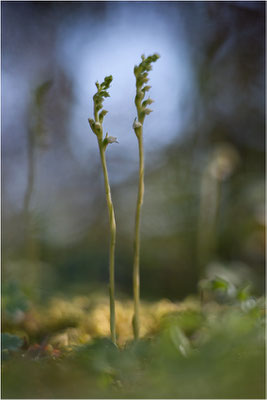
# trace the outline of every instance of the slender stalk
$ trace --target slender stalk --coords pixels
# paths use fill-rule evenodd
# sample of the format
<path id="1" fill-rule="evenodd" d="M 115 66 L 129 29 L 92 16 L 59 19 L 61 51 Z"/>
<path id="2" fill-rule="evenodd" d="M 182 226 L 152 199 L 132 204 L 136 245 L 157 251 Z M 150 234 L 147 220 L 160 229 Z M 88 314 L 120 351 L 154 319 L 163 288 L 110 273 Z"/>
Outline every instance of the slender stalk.
<path id="1" fill-rule="evenodd" d="M 27 259 L 32 262 L 37 260 L 37 247 L 34 239 L 32 233 L 32 217 L 30 211 L 30 205 L 32 198 L 35 176 L 35 154 L 33 132 L 29 130 L 28 135 L 28 142 L 27 146 L 28 154 L 28 163 L 27 184 L 26 189 L 24 197 L 23 211 L 25 219 L 26 232 L 25 239 L 25 253 Z"/>
<path id="2" fill-rule="evenodd" d="M 143 139 L 143 135 L 142 128 L 140 128 L 140 132 L 138 136 L 139 158 L 139 182 L 137 200 L 135 220 L 135 226 L 134 249 L 133 277 L 133 284 L 134 306 L 134 311 L 133 326 L 135 340 L 139 338 L 140 325 L 139 321 L 140 287 L 139 269 L 140 261 L 140 225 L 141 211 L 143 202 L 144 192 L 144 162 Z"/>
<path id="3" fill-rule="evenodd" d="M 102 103 L 105 97 L 109 97 L 107 90 L 110 86 L 112 80 L 112 76 L 107 76 L 101 84 L 96 81 L 97 93 L 93 96 L 94 106 L 94 120 L 90 118 L 88 120 L 90 126 L 93 132 L 97 137 L 104 178 L 107 206 L 108 208 L 110 231 L 109 260 L 109 284 L 110 306 L 110 322 L 111 340 L 116 346 L 115 301 L 115 255 L 116 233 L 116 225 L 114 209 L 112 201 L 111 193 L 108 175 L 105 155 L 105 151 L 108 145 L 114 143 L 118 143 L 115 137 L 108 136 L 108 132 L 103 140 L 103 127 L 102 125 L 104 117 L 107 113 L 107 110 L 102 110 L 99 114 L 99 111 L 103 108 Z"/>
<path id="4" fill-rule="evenodd" d="M 110 236 L 109 259 L 109 279 L 110 283 L 109 287 L 110 303 L 110 322 L 111 338 L 113 343 L 116 344 L 115 316 L 115 281 L 114 277 L 115 273 L 114 269 L 115 263 L 115 254 L 116 232 L 116 226 L 114 209 L 112 201 L 108 175 L 104 149 L 102 140 L 98 140 L 100 154 L 104 177 L 106 195 L 106 199 L 108 208 L 110 229 Z"/>
<path id="5" fill-rule="evenodd" d="M 142 61 L 139 65 L 134 67 L 134 74 L 136 78 L 136 92 L 135 101 L 137 116 L 134 121 L 133 126 L 138 141 L 139 153 L 139 180 L 137 200 L 135 220 L 134 252 L 133 271 L 133 286 L 134 306 L 133 327 L 134 337 L 137 341 L 139 337 L 140 329 L 140 319 L 139 315 L 140 305 L 140 279 L 139 275 L 140 265 L 140 223 L 144 192 L 144 161 L 143 138 L 143 125 L 146 115 L 149 115 L 153 111 L 146 107 L 154 101 L 150 98 L 144 100 L 146 93 L 150 90 L 150 86 L 146 85 L 149 79 L 148 77 L 148 73 L 152 68 L 151 63 L 157 61 L 159 54 L 155 54 L 146 58 L 143 54 L 141 57 Z"/>
<path id="6" fill-rule="evenodd" d="M 29 208 L 33 190 L 35 174 L 34 173 L 35 170 L 34 165 L 34 149 L 32 135 L 30 131 L 28 134 L 28 144 L 27 148 L 28 152 L 28 168 L 27 181 L 27 185 L 24 197 L 24 205 L 23 207 L 25 215 L 28 215 L 29 211 Z"/>

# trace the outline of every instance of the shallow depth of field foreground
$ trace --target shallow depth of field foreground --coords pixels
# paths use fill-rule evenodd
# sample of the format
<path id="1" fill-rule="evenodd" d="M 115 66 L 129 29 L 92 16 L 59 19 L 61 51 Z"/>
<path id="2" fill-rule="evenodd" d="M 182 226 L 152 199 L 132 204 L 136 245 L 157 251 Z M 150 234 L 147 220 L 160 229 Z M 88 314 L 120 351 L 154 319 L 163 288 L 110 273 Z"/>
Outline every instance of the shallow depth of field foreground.
<path id="1" fill-rule="evenodd" d="M 264 193 L 265 49 L 264 44 L 265 2 L 1 2 L 2 7 L 2 345 L 2 376 L 1 395 L 3 399 L 147 399 L 265 399 L 265 202 Z"/>

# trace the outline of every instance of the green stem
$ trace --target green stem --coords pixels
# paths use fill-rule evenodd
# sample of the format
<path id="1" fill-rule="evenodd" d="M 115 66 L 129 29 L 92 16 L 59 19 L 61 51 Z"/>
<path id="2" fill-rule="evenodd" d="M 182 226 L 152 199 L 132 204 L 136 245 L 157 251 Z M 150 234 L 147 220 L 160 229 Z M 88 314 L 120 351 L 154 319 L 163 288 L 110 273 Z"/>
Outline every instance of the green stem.
<path id="1" fill-rule="evenodd" d="M 141 210 L 143 202 L 144 190 L 144 163 L 143 140 L 143 135 L 142 128 L 138 128 L 140 129 L 137 137 L 138 138 L 139 154 L 139 181 L 137 201 L 135 220 L 135 226 L 134 249 L 133 277 L 134 310 L 133 327 L 135 340 L 139 338 L 140 323 L 139 319 L 140 293 L 140 280 L 139 276 L 140 264 L 140 226 Z"/>
<path id="2" fill-rule="evenodd" d="M 28 134 L 28 169 L 27 186 L 26 191 L 24 197 L 24 206 L 23 208 L 26 215 L 28 215 L 29 211 L 30 203 L 32 196 L 33 189 L 34 183 L 34 147 L 33 143 L 32 134 L 30 131 Z"/>
<path id="3" fill-rule="evenodd" d="M 37 244 L 33 237 L 32 230 L 32 216 L 30 212 L 30 205 L 32 198 L 35 179 L 35 152 L 34 139 L 33 132 L 29 130 L 28 135 L 28 141 L 27 145 L 28 155 L 28 166 L 27 185 L 24 197 L 24 202 L 23 209 L 25 220 L 26 231 L 25 240 L 25 253 L 26 257 L 29 261 L 33 262 L 37 261 L 38 257 Z"/>
<path id="4" fill-rule="evenodd" d="M 115 268 L 114 268 L 116 233 L 116 226 L 114 209 L 112 201 L 110 188 L 107 169 L 106 161 L 105 156 L 105 150 L 102 143 L 102 139 L 98 139 L 99 148 L 104 177 L 106 196 L 107 203 L 109 216 L 110 232 L 110 237 L 109 260 L 109 274 L 110 284 L 109 288 L 110 300 L 110 322 L 111 338 L 113 343 L 116 344 L 115 314 L 115 281 L 114 277 L 115 273 L 114 272 Z"/>

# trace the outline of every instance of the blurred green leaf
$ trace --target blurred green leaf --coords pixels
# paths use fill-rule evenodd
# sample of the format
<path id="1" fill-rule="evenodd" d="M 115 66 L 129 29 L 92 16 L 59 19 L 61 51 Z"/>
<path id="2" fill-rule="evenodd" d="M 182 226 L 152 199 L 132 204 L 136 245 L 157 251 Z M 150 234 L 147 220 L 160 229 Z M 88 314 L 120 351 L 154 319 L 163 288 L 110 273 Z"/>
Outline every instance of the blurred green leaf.
<path id="1" fill-rule="evenodd" d="M 23 344 L 23 340 L 20 338 L 18 336 L 7 333 L 2 333 L 1 336 L 2 350 L 15 351 L 19 349 L 22 345 Z"/>
<path id="2" fill-rule="evenodd" d="M 29 307 L 29 303 L 28 299 L 19 287 L 17 283 L 15 281 L 11 281 L 9 282 L 3 283 L 2 288 L 2 303 L 3 311 L 12 317 L 13 316 L 19 311 L 23 312 L 27 311 Z"/>
<path id="3" fill-rule="evenodd" d="M 229 287 L 229 283 L 225 280 L 223 278 L 217 277 L 216 279 L 212 280 L 212 289 L 215 290 L 221 290 L 226 291 Z"/>
<path id="4" fill-rule="evenodd" d="M 244 301 L 248 300 L 250 296 L 250 287 L 249 285 L 247 286 L 243 287 L 245 288 L 240 288 L 237 292 L 237 299 L 241 301 L 241 302 Z"/>
<path id="5" fill-rule="evenodd" d="M 182 355 L 186 357 L 188 356 L 191 349 L 191 346 L 189 341 L 181 329 L 176 325 L 172 325 L 170 328 L 170 334 L 172 341 L 174 344 L 176 348 Z"/>
<path id="6" fill-rule="evenodd" d="M 45 97 L 51 87 L 53 82 L 52 80 L 47 80 L 49 81 L 46 81 L 37 87 L 35 91 L 35 99 L 37 107 L 40 108 L 42 105 Z"/>
<path id="7" fill-rule="evenodd" d="M 1 336 L 1 349 L 2 359 L 3 361 L 7 360 L 11 357 L 11 353 L 19 350 L 23 344 L 23 340 L 17 336 L 12 334 L 6 333 L 2 333 Z"/>

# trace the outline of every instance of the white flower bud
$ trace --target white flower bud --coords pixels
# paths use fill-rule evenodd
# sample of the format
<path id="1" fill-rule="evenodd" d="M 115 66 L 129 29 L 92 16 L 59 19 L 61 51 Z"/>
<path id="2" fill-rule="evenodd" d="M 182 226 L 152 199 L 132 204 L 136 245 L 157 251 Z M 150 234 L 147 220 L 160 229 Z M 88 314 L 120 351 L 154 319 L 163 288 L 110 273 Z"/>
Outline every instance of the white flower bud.
<path id="1" fill-rule="evenodd" d="M 133 128 L 134 130 L 142 127 L 142 125 L 138 120 L 137 122 L 137 118 L 136 117 L 133 123 Z"/>
<path id="2" fill-rule="evenodd" d="M 150 98 L 146 99 L 148 100 L 143 101 L 142 106 L 145 107 L 148 105 L 152 104 L 152 103 L 155 101 Z"/>
<path id="3" fill-rule="evenodd" d="M 107 143 L 110 144 L 115 143 L 119 143 L 117 140 L 117 138 L 112 136 L 108 136 L 107 138 L 106 136 Z"/>
<path id="4" fill-rule="evenodd" d="M 145 108 L 144 111 L 145 115 L 149 115 L 153 110 L 149 109 L 150 108 Z"/>
<path id="5" fill-rule="evenodd" d="M 101 124 L 99 122 L 95 122 L 95 130 L 100 130 L 101 128 Z"/>

